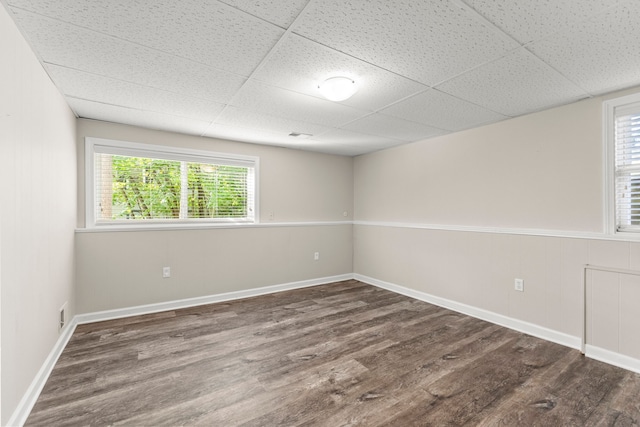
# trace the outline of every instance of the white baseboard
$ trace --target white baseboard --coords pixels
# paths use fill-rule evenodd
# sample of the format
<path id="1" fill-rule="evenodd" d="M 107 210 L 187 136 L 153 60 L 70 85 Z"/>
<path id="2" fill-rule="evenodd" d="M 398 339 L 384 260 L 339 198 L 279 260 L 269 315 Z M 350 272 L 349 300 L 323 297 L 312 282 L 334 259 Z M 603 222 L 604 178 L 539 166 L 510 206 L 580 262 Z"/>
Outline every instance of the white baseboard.
<path id="1" fill-rule="evenodd" d="M 153 304 L 76 315 L 62 333 L 8 422 L 7 426 L 23 426 L 57 361 L 76 328 L 80 324 L 95 322 L 196 306 L 251 297 L 353 279 L 419 300 L 423 301 L 467 315 L 575 349 L 581 350 L 581 338 L 573 336 L 475 307 L 432 295 L 419 291 L 358 274 L 346 274 L 245 290 Z M 635 372 L 640 373 L 640 360 L 586 344 L 586 356 Z"/>
<path id="2" fill-rule="evenodd" d="M 640 373 L 640 360 L 615 352 L 588 344 L 585 347 L 585 355 L 596 360 L 616 366 L 636 373 Z"/>
<path id="3" fill-rule="evenodd" d="M 582 338 L 573 336 L 526 322 L 457 302 L 394 284 L 358 274 L 354 274 L 354 279 L 407 296 L 471 316 L 543 339 L 576 349 L 581 350 Z M 640 374 L 640 360 L 635 358 L 588 344 L 585 345 L 585 356 L 615 366 Z"/>
<path id="4" fill-rule="evenodd" d="M 7 426 L 23 426 L 29 415 L 48 379 L 56 363 L 73 334 L 77 325 L 76 319 L 74 317 L 61 332 L 57 341 L 25 393 L 12 415 L 7 422 Z"/>
<path id="5" fill-rule="evenodd" d="M 78 324 L 83 324 L 134 316 L 184 308 L 257 296 L 290 290 L 320 285 L 335 282 L 353 279 L 353 274 L 340 275 L 287 283 L 245 290 L 179 300 L 158 303 L 90 313 L 75 315 Z"/>
<path id="6" fill-rule="evenodd" d="M 71 337 L 77 325 L 82 324 L 177 309 L 262 295 L 353 279 L 353 274 L 339 275 L 301 281 L 246 290 L 166 302 L 77 315 L 71 320 L 66 328 L 61 334 L 50 353 L 27 390 L 8 422 L 7 426 L 22 426 L 26 421 L 58 359 Z"/>
<path id="7" fill-rule="evenodd" d="M 581 338 L 570 335 L 533 324 L 489 311 L 436 296 L 419 291 L 394 284 L 358 274 L 354 274 L 354 278 L 360 281 L 400 294 L 445 308 L 502 326 L 543 339 L 569 347 L 580 350 L 581 348 Z"/>

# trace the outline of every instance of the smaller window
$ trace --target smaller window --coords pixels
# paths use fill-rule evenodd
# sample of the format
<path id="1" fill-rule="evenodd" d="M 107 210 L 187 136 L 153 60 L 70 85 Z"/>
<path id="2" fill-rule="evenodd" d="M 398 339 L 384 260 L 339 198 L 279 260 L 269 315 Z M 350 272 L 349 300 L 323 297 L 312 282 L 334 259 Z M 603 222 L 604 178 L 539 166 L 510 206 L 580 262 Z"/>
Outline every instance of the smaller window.
<path id="1" fill-rule="evenodd" d="M 634 95 L 607 102 L 608 113 L 606 125 L 609 143 L 608 148 L 608 173 L 611 209 L 614 223 L 614 232 L 640 232 L 640 96 Z"/>
<path id="2" fill-rule="evenodd" d="M 160 146 L 148 146 L 143 144 L 87 138 L 86 147 L 87 186 L 86 190 L 87 216 L 87 226 L 116 225 L 143 225 L 163 223 L 171 224 L 216 223 L 253 223 L 256 219 L 256 172 L 258 159 L 253 157 L 222 154 Z"/>

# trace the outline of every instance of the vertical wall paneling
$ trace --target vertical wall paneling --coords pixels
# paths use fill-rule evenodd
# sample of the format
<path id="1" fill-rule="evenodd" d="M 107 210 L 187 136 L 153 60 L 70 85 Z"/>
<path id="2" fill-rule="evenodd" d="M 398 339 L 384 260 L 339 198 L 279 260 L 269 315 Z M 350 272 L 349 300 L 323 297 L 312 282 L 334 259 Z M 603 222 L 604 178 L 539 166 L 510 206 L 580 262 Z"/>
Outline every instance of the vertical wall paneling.
<path id="1" fill-rule="evenodd" d="M 66 304 L 68 319 L 75 314 L 74 233 L 76 222 L 76 152 L 75 141 L 76 119 L 56 87 L 52 83 L 4 7 L 0 5 L 0 154 L 0 260 L 1 302 L 1 394 L 1 424 L 19 424 L 30 408 L 22 404 L 26 397 L 36 396 L 42 383 L 38 382 L 39 373 L 50 359 L 56 344 L 69 327 L 59 331 L 59 308 Z"/>
<path id="2" fill-rule="evenodd" d="M 620 274 L 620 295 L 619 306 L 620 310 L 619 325 L 619 346 L 618 351 L 623 354 L 640 360 L 640 341 L 639 337 L 640 325 L 640 312 L 635 305 L 640 299 L 640 272 L 634 275 L 626 274 Z"/>
<path id="3" fill-rule="evenodd" d="M 78 230 L 75 234 L 76 244 L 78 313 L 88 313 L 200 297 L 352 273 L 352 227 L 350 214 L 353 210 L 353 159 L 349 157 L 185 135 L 99 121 L 79 119 L 77 125 L 78 176 L 84 177 L 84 138 L 91 137 L 254 156 L 260 159 L 259 183 L 260 223 L 244 227 L 213 227 L 193 229 L 164 229 L 127 231 L 101 230 L 84 230 L 83 209 L 78 210 Z M 79 179 L 78 206 L 84 205 L 84 179 Z M 160 273 L 165 266 L 171 267 L 171 278 L 164 279 Z M 315 252 L 320 252 L 319 260 L 312 259 Z"/>
<path id="4" fill-rule="evenodd" d="M 637 308 L 637 303 L 640 299 L 640 271 L 588 265 L 585 269 L 585 282 L 587 299 L 585 317 L 586 332 L 585 345 L 587 352 L 609 352 L 624 358 L 640 360 L 640 340 L 638 340 L 638 331 L 640 327 L 640 312 Z"/>

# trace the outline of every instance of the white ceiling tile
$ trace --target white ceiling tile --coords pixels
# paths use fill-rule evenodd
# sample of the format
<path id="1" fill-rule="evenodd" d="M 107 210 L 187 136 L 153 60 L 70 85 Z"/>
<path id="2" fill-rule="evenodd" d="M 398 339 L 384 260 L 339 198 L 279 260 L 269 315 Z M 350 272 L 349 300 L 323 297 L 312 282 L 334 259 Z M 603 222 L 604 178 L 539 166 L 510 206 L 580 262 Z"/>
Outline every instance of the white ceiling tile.
<path id="1" fill-rule="evenodd" d="M 367 112 L 333 102 L 317 98 L 253 81 L 248 81 L 233 100 L 232 105 L 242 109 L 265 112 L 271 115 L 290 119 L 295 121 L 313 123 L 330 127 L 337 127 L 354 120 L 367 114 Z"/>
<path id="2" fill-rule="evenodd" d="M 444 134 L 449 132 L 444 130 L 405 120 L 379 113 L 375 113 L 343 126 L 342 129 L 349 130 L 365 134 L 391 138 L 404 141 L 409 142 L 425 139 Z"/>
<path id="3" fill-rule="evenodd" d="M 55 64 L 63 64 L 68 68 L 76 69 L 156 88 L 223 103 L 227 102 L 241 86 L 245 78 L 151 49 L 54 20 L 18 10 L 17 18 L 23 28 L 28 32 L 31 43 L 46 63 Z"/>
<path id="4" fill-rule="evenodd" d="M 303 9 L 309 0 L 288 0 L 284 2 L 281 0 L 255 0 L 251 1 L 243 0 L 220 0 L 220 1 L 245 12 L 270 22 L 283 28 L 288 28 Z"/>
<path id="5" fill-rule="evenodd" d="M 528 49 L 592 94 L 600 94 L 640 84 L 640 50 L 637 45 L 640 38 L 640 1 L 631 1 L 585 21 L 567 28 L 552 37 L 532 44 Z"/>
<path id="6" fill-rule="evenodd" d="M 368 147 L 377 150 L 406 143 L 406 141 L 380 136 L 373 136 L 366 134 L 343 129 L 333 129 L 318 136 L 314 136 L 310 139 L 313 141 L 317 141 L 328 144 L 334 144 L 347 145 L 353 147 L 365 148 Z"/>
<path id="7" fill-rule="evenodd" d="M 248 128 L 254 131 L 262 131 L 283 136 L 287 136 L 292 132 L 316 135 L 327 131 L 331 128 L 312 123 L 299 121 L 294 120 L 288 117 L 280 117 L 265 113 L 251 110 L 247 110 L 231 106 L 227 106 L 222 114 L 216 119 L 215 124 Z"/>
<path id="8" fill-rule="evenodd" d="M 193 134 L 206 133 L 236 140 L 326 152 L 355 155 L 439 134 L 471 128 L 598 94 L 640 84 L 640 50 L 633 48 L 640 37 L 640 1 L 636 0 L 494 0 L 429 0 L 423 1 L 361 0 L 250 0 L 181 0 L 6 0 L 10 14 L 57 85 L 80 116 Z M 327 101 L 315 91 L 319 82 L 338 73 L 353 77 L 361 87 L 353 98 L 339 103 Z M 312 138 L 295 140 L 288 136 L 290 132 L 311 133 Z"/>
<path id="9" fill-rule="evenodd" d="M 200 121 L 187 118 L 115 106 L 84 100 L 72 98 L 67 98 L 70 107 L 82 118 L 94 119 L 104 121 L 131 125 L 154 129 L 174 132 L 192 135 L 202 135 L 209 125 L 207 121 Z"/>
<path id="10" fill-rule="evenodd" d="M 233 118 L 226 123 L 215 123 L 205 132 L 205 136 L 235 140 L 240 140 L 253 143 L 263 144 L 351 156 L 362 154 L 371 150 L 378 150 L 406 143 L 406 141 L 382 136 L 375 136 L 343 129 L 319 128 L 315 125 L 310 125 L 306 123 L 300 123 L 280 118 L 271 118 L 275 123 L 270 125 L 264 122 L 271 117 L 256 115 L 249 112 L 250 121 L 246 122 L 241 118 Z M 310 138 L 289 137 L 286 131 L 288 125 L 300 127 L 311 126 L 306 128 L 314 132 Z M 243 129 L 242 125 L 250 123 L 249 127 Z M 244 110 L 239 114 L 248 114 Z"/>
<path id="11" fill-rule="evenodd" d="M 523 44 L 551 35 L 570 25 L 584 20 L 611 7 L 617 2 L 613 0 L 535 0 L 531 1 L 495 0 L 462 0 L 499 28 Z"/>
<path id="12" fill-rule="evenodd" d="M 467 100 L 507 116 L 515 116 L 586 98 L 588 94 L 524 49 L 522 49 L 491 63 L 477 68 L 438 86 L 437 89 L 450 94 Z"/>
<path id="13" fill-rule="evenodd" d="M 358 90 L 353 97 L 340 103 L 369 111 L 374 111 L 396 101 L 428 88 L 424 85 L 372 65 L 345 54 L 336 51 L 296 35 L 289 35 L 276 49 L 254 77 L 270 84 L 316 97 L 322 97 L 318 89 L 318 85 L 328 78 L 338 76 L 350 77 L 355 80 L 358 85 Z"/>
<path id="14" fill-rule="evenodd" d="M 506 119 L 507 117 L 482 107 L 473 104 L 444 93 L 432 89 L 389 107 L 380 111 L 384 114 L 420 123 L 433 127 L 450 131 L 456 131 Z"/>
<path id="15" fill-rule="evenodd" d="M 357 0 L 320 0 L 312 2 L 292 28 L 294 32 L 317 42 L 378 66 L 428 85 L 434 85 L 478 65 L 497 58 L 518 47 L 517 43 L 492 27 L 485 26 L 474 12 L 448 1 L 425 1 L 405 2 L 382 0 L 363 1 Z"/>
<path id="16" fill-rule="evenodd" d="M 239 141 L 294 149 L 349 156 L 353 156 L 364 152 L 363 147 L 354 147 L 331 143 L 320 140 L 307 139 L 284 136 L 280 133 L 273 133 L 257 130 L 241 128 L 234 126 L 230 126 L 219 124 L 214 124 L 205 132 L 204 136 L 214 138 Z"/>
<path id="17" fill-rule="evenodd" d="M 57 66 L 47 65 L 47 71 L 64 95 L 71 97 L 90 100 L 100 99 L 102 103 L 159 113 L 167 114 L 205 121 L 213 121 L 218 114 L 222 112 L 224 105 L 207 100 L 196 98 L 113 79 Z"/>
<path id="18" fill-rule="evenodd" d="M 178 2 L 173 0 L 139 0 L 135 1 L 71 0 L 13 0 L 12 4 L 26 10 L 34 10 L 47 16 L 91 30 L 106 34 L 224 70 L 247 76 L 252 72 L 285 31 L 281 28 L 217 1 L 183 0 Z"/>
<path id="19" fill-rule="evenodd" d="M 351 157 L 356 156 L 370 152 L 372 152 L 363 147 L 356 147 L 347 145 L 337 144 L 320 143 L 316 144 L 311 143 L 309 146 L 309 150 L 318 152 L 322 153 L 338 155 L 347 156 Z"/>
<path id="20" fill-rule="evenodd" d="M 279 146 L 293 148 L 298 148 L 299 145 L 304 143 L 304 140 L 296 139 L 286 136 L 281 133 L 274 133 L 267 131 L 222 124 L 213 124 L 202 134 L 207 137 L 247 142 L 259 144 Z"/>

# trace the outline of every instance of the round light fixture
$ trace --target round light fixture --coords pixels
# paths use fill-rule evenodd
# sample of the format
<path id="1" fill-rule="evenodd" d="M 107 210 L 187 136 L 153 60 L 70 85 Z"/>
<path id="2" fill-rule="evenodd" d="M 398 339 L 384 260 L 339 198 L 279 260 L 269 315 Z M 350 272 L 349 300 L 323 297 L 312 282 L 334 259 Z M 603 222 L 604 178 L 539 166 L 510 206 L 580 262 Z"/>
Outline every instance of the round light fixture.
<path id="1" fill-rule="evenodd" d="M 358 88 L 356 83 L 353 79 L 346 77 L 332 77 L 321 83 L 318 87 L 322 95 L 327 99 L 333 101 L 342 101 L 347 99 L 354 95 Z"/>

